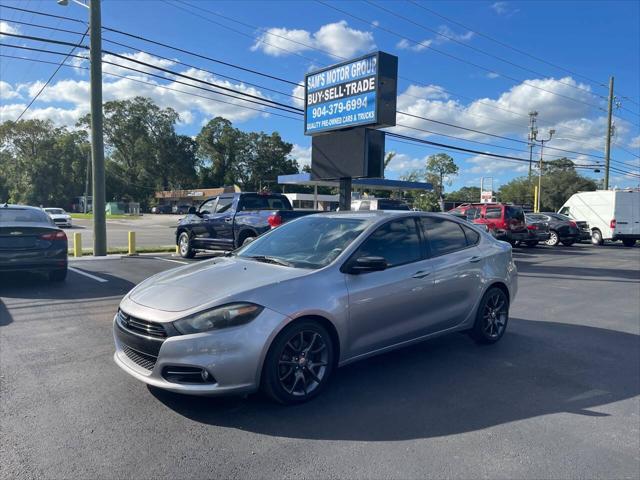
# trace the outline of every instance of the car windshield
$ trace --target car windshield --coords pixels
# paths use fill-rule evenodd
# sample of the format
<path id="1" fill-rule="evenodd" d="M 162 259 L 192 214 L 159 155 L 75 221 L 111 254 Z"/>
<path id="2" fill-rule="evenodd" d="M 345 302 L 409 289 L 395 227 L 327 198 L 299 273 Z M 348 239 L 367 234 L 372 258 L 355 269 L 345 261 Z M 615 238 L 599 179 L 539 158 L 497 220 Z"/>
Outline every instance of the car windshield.
<path id="1" fill-rule="evenodd" d="M 49 208 L 45 209 L 45 211 L 50 214 L 63 214 L 66 212 L 62 209 L 56 208 Z"/>
<path id="2" fill-rule="evenodd" d="M 51 221 L 47 214 L 39 210 L 22 208 L 0 208 L 0 224 L 21 223 L 50 223 Z"/>
<path id="3" fill-rule="evenodd" d="M 272 263 L 277 263 L 300 268 L 318 269 L 328 265 L 352 242 L 361 234 L 368 224 L 366 220 L 359 218 L 340 218 L 310 215 L 282 225 L 237 251 L 237 256 Z"/>

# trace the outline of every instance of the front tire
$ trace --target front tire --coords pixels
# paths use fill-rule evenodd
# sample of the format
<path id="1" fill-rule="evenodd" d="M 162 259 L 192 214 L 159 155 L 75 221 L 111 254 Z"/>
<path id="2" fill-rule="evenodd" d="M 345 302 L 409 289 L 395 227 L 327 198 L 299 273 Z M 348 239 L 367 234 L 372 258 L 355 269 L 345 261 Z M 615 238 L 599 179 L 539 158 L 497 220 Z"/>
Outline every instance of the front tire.
<path id="1" fill-rule="evenodd" d="M 550 235 L 549 239 L 545 241 L 545 244 L 549 246 L 557 246 L 559 242 L 559 237 L 556 231 L 550 231 Z"/>
<path id="2" fill-rule="evenodd" d="M 602 234 L 599 229 L 594 229 L 592 232 L 592 236 L 591 241 L 593 245 L 602 246 L 604 243 L 603 236 L 602 238 Z"/>
<path id="3" fill-rule="evenodd" d="M 183 232 L 179 235 L 178 242 L 178 248 L 180 256 L 187 259 L 191 259 L 195 256 L 195 252 L 192 247 L 189 235 L 187 232 Z"/>
<path id="4" fill-rule="evenodd" d="M 476 320 L 474 325 L 470 332 L 471 336 L 477 343 L 486 344 L 493 344 L 500 340 L 504 334 L 508 323 L 509 299 L 506 293 L 501 289 L 497 287 L 492 287 L 486 292 L 481 301 L 477 311 Z"/>
<path id="5" fill-rule="evenodd" d="M 625 247 L 632 247 L 636 244 L 636 240 L 634 239 L 623 239 L 622 242 Z"/>
<path id="6" fill-rule="evenodd" d="M 304 320 L 293 323 L 286 327 L 276 338 L 270 348 L 265 361 L 262 380 L 262 390 L 272 399 L 283 404 L 294 404 L 306 402 L 318 395 L 326 386 L 332 373 L 335 363 L 333 341 L 326 329 L 320 324 L 314 321 Z"/>

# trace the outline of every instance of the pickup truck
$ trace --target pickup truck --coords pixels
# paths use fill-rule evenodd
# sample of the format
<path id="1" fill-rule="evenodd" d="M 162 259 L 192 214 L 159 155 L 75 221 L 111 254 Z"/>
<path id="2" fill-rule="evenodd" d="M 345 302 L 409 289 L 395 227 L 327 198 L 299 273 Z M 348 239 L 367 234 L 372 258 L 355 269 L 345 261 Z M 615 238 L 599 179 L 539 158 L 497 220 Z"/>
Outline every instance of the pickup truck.
<path id="1" fill-rule="evenodd" d="M 272 228 L 296 218 L 315 213 L 314 211 L 294 211 L 287 197 L 281 194 L 243 193 L 228 193 L 215 197 L 206 199 L 197 208 L 191 207 L 186 216 L 179 221 L 176 231 L 176 242 L 180 255 L 185 258 L 192 258 L 198 250 L 233 250 L 251 241 L 256 237 Z"/>

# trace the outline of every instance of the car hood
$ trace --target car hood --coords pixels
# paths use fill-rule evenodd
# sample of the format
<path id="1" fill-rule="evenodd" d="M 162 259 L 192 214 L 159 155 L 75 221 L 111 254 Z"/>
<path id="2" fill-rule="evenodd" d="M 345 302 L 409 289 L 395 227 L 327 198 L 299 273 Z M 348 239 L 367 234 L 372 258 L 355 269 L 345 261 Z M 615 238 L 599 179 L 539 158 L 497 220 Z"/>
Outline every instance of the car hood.
<path id="1" fill-rule="evenodd" d="M 236 300 L 232 297 L 250 292 L 254 294 L 256 289 L 308 274 L 309 270 L 293 268 L 230 257 L 223 257 L 162 272 L 144 281 L 133 289 L 127 297 L 130 301 L 147 308 L 168 312 L 177 312 L 194 311 Z"/>

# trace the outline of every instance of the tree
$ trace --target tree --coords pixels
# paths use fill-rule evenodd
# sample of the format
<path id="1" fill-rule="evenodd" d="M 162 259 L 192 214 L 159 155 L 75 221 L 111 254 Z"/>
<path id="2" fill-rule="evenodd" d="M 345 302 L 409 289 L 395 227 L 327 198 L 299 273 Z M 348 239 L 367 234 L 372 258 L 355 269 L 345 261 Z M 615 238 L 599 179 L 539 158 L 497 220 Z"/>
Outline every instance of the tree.
<path id="1" fill-rule="evenodd" d="M 443 209 L 444 201 L 444 183 L 451 184 L 452 180 L 452 177 L 457 175 L 459 170 L 452 157 L 444 153 L 438 153 L 428 157 L 427 160 L 426 170 L 428 174 L 433 174 L 438 182 L 434 184 L 434 189 L 440 201 L 441 210 Z"/>
<path id="2" fill-rule="evenodd" d="M 594 181 L 577 173 L 574 163 L 570 159 L 564 158 L 543 163 L 541 206 L 541 211 L 557 211 L 571 195 L 580 191 L 589 191 L 596 190 L 597 186 Z M 519 177 L 505 184 L 500 188 L 499 195 L 501 201 L 521 204 L 533 202 L 533 187 L 537 182 L 537 178 L 533 179 L 533 185 L 529 182 L 528 177 Z"/>
<path id="3" fill-rule="evenodd" d="M 467 202 L 471 203 L 480 201 L 480 188 L 473 186 L 471 187 L 463 187 L 456 191 L 450 193 L 446 195 L 447 201 L 460 202 Z"/>
<path id="4" fill-rule="evenodd" d="M 404 194 L 411 202 L 414 207 L 424 211 L 442 211 L 439 201 L 439 197 L 435 191 L 425 191 L 427 192 L 413 190 Z M 436 180 L 434 174 L 427 173 L 423 170 L 415 170 L 401 177 L 402 180 L 414 182 L 421 181 L 426 181 L 433 184 Z"/>

